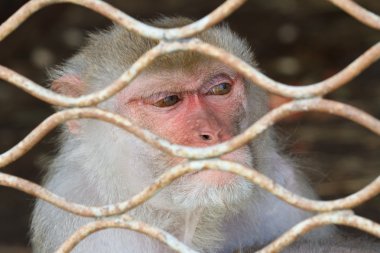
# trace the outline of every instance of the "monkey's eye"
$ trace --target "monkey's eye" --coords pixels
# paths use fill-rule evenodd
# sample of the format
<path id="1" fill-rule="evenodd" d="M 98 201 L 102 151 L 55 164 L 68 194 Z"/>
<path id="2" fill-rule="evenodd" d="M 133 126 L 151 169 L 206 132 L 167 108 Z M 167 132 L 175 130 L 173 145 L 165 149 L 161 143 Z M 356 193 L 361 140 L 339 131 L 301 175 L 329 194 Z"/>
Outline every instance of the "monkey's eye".
<path id="1" fill-rule="evenodd" d="M 154 103 L 154 106 L 159 107 L 168 107 L 172 106 L 180 101 L 180 99 L 178 95 L 169 95 L 171 96 L 167 96 Z"/>
<path id="2" fill-rule="evenodd" d="M 231 84 L 224 82 L 226 83 L 221 83 L 212 87 L 207 93 L 207 95 L 224 95 L 228 94 L 231 90 L 232 87 Z"/>

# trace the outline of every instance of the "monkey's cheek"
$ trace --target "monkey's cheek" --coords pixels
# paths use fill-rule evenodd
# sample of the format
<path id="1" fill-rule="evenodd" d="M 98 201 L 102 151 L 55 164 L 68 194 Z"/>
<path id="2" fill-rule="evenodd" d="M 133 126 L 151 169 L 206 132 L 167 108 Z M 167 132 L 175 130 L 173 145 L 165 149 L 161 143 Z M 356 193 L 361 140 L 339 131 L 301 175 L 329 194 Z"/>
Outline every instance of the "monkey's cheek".
<path id="1" fill-rule="evenodd" d="M 212 170 L 209 170 L 205 171 L 201 171 L 196 173 L 192 175 L 192 180 L 196 182 L 199 182 L 205 185 L 211 185 L 209 186 L 219 187 L 231 184 L 235 181 L 237 176 L 235 174 L 227 172 L 221 171 Z"/>

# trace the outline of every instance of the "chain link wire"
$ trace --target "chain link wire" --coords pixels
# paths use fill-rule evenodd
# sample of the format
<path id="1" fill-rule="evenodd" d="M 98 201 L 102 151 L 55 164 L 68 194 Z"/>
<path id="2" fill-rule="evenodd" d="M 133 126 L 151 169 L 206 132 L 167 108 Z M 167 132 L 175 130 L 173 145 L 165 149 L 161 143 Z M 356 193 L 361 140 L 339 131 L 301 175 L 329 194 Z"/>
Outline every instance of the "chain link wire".
<path id="1" fill-rule="evenodd" d="M 235 163 L 221 160 L 217 157 L 241 147 L 283 118 L 301 111 L 317 111 L 336 115 L 352 121 L 366 128 L 380 136 L 380 120 L 356 108 L 346 104 L 321 98 L 325 95 L 346 84 L 380 58 L 380 42 L 374 45 L 337 74 L 318 83 L 296 87 L 274 81 L 243 61 L 221 49 L 191 37 L 220 22 L 242 5 L 246 0 L 227 0 L 208 15 L 186 26 L 168 29 L 163 29 L 147 25 L 131 17 L 101 0 L 30 0 L 0 26 L 0 42 L 37 11 L 50 5 L 61 3 L 70 3 L 82 6 L 97 12 L 118 24 L 142 36 L 160 41 L 160 43 L 145 53 L 124 73 L 114 82 L 98 92 L 74 98 L 58 94 L 37 84 L 12 70 L 0 65 L 0 79 L 4 80 L 37 98 L 50 104 L 66 108 L 48 117 L 15 146 L 0 155 L 0 168 L 7 166 L 24 155 L 55 127 L 71 119 L 84 118 L 91 118 L 111 123 L 129 132 L 158 149 L 171 155 L 191 159 L 188 163 L 175 166 L 157 178 L 153 184 L 126 201 L 99 207 L 87 206 L 67 201 L 63 198 L 32 182 L 15 176 L 0 172 L 0 185 L 14 188 L 44 200 L 62 209 L 77 215 L 97 218 L 96 220 L 81 227 L 64 242 L 56 252 L 69 252 L 79 243 L 92 233 L 109 228 L 124 228 L 143 233 L 165 244 L 176 252 L 189 253 L 196 252 L 165 231 L 134 219 L 127 212 L 148 200 L 158 191 L 169 184 L 177 178 L 189 173 L 202 170 L 222 170 L 237 174 L 256 184 L 291 205 L 310 211 L 318 212 L 316 215 L 299 223 L 258 252 L 279 252 L 299 237 L 318 227 L 330 224 L 337 224 L 354 227 L 380 238 L 380 225 L 368 219 L 355 215 L 351 209 L 371 199 L 380 193 L 380 176 L 359 191 L 343 198 L 326 201 L 311 200 L 294 194 L 254 169 Z M 122 116 L 96 108 L 97 104 L 113 96 L 124 88 L 156 58 L 160 55 L 179 50 L 191 50 L 214 57 L 242 74 L 255 84 L 270 92 L 293 99 L 293 100 L 269 112 L 242 133 L 223 143 L 203 148 L 188 147 L 174 144 L 138 127 Z M 374 29 L 380 30 L 380 17 L 350 0 L 328 0 L 364 24 Z"/>

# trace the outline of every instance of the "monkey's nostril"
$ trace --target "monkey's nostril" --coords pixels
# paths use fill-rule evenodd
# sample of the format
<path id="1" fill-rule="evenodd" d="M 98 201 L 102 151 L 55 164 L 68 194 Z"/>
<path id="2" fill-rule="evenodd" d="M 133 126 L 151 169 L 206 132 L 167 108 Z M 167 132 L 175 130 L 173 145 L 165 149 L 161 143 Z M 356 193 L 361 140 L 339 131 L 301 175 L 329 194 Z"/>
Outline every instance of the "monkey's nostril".
<path id="1" fill-rule="evenodd" d="M 210 135 L 205 134 L 201 134 L 203 135 L 200 135 L 202 140 L 208 141 L 212 139 Z"/>

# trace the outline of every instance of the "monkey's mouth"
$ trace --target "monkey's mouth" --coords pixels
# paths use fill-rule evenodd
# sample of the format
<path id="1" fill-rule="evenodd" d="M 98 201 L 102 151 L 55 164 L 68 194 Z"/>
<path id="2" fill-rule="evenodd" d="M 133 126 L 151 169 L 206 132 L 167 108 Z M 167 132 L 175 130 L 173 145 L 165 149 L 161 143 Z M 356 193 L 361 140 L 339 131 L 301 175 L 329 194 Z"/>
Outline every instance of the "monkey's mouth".
<path id="1" fill-rule="evenodd" d="M 240 176 L 230 172 L 226 171 L 217 170 L 211 169 L 205 169 L 207 170 L 202 170 L 189 173 L 180 178 L 180 182 L 184 183 L 186 182 L 190 182 L 193 184 L 200 184 L 206 186 L 215 187 L 219 188 L 225 186 L 231 185 L 231 184 L 235 183 Z M 229 153 L 225 154 L 219 157 L 223 160 L 237 163 L 249 168 L 252 168 L 252 163 L 251 156 L 249 156 L 249 149 L 242 148 Z M 187 162 L 183 159 L 179 160 L 172 160 L 172 167 L 180 163 L 185 163 Z"/>
<path id="2" fill-rule="evenodd" d="M 234 182 L 237 176 L 236 174 L 230 172 L 217 170 L 207 169 L 209 170 L 205 170 L 199 171 L 189 174 L 189 176 L 191 176 L 193 180 L 199 181 L 207 185 L 214 186 L 218 187 L 228 185 Z M 233 153 L 229 153 L 229 154 L 222 155 L 220 158 L 223 160 L 240 163 L 244 162 L 242 158 L 238 155 L 240 154 Z"/>
<path id="3" fill-rule="evenodd" d="M 199 171 L 189 174 L 189 176 L 192 180 L 200 182 L 207 185 L 214 186 L 218 187 L 223 186 L 230 184 L 234 181 L 235 181 L 236 175 L 232 173 L 223 171 L 213 170 L 202 170 L 204 171 Z"/>

